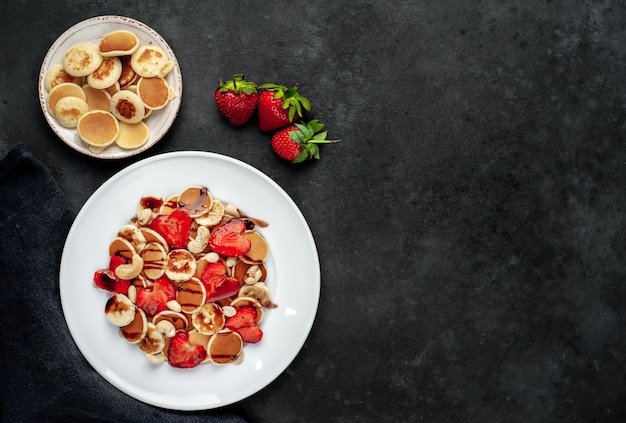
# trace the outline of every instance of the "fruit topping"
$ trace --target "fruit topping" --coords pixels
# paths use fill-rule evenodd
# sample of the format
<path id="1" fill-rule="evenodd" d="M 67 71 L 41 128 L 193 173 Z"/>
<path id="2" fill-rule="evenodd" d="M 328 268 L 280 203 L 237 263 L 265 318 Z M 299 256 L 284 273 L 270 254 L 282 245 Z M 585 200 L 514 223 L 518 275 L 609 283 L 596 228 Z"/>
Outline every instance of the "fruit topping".
<path id="1" fill-rule="evenodd" d="M 189 333 L 185 331 L 177 331 L 175 335 L 171 338 L 168 354 L 168 360 L 171 366 L 179 368 L 191 368 L 195 367 L 205 360 L 206 356 L 206 349 L 198 345 L 193 345 L 189 343 Z"/>

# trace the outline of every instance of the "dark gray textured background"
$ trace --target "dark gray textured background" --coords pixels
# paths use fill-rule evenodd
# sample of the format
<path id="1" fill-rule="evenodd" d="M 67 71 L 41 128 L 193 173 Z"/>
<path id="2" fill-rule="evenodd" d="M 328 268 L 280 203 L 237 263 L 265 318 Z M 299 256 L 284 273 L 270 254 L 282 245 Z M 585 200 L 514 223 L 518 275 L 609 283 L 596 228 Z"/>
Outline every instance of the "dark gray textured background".
<path id="1" fill-rule="evenodd" d="M 626 119 L 626 2 L 616 0 L 594 1 L 281 1 L 267 2 L 159 1 L 70 1 L 1 3 L 0 154 L 21 141 L 47 166 L 64 193 L 74 214 L 101 183 L 137 159 L 174 150 L 206 150 L 234 157 L 261 169 L 289 193 L 305 215 L 318 245 L 322 274 L 322 290 L 316 323 L 301 353 L 282 375 L 261 392 L 227 409 L 253 422 L 409 422 L 625 422 L 626 224 Z M 101 161 L 79 155 L 56 138 L 45 122 L 37 98 L 37 75 L 46 50 L 63 31 L 85 18 L 114 13 L 138 19 L 158 31 L 175 51 L 183 74 L 183 103 L 178 117 L 166 138 L 133 160 Z M 231 127 L 217 112 L 212 95 L 219 80 L 240 72 L 256 82 L 299 83 L 301 92 L 313 102 L 313 116 L 326 123 L 331 136 L 343 142 L 322 149 L 322 160 L 297 167 L 281 161 L 271 152 L 268 135 L 259 132 L 254 122 L 242 128 Z M 111 396 L 103 378 L 94 385 Z"/>

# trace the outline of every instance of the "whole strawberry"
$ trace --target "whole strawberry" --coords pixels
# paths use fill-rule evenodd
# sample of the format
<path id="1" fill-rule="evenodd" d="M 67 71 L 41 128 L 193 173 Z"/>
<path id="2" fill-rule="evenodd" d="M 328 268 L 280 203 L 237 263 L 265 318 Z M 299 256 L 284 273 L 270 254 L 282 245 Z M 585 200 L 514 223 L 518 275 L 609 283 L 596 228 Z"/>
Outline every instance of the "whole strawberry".
<path id="1" fill-rule="evenodd" d="M 259 97 L 257 87 L 254 82 L 244 80 L 243 74 L 235 74 L 232 80 L 224 82 L 220 81 L 220 85 L 215 92 L 215 101 L 219 110 L 229 122 L 235 125 L 242 125 L 249 121 L 257 107 Z"/>
<path id="2" fill-rule="evenodd" d="M 311 105 L 308 99 L 304 97 L 299 93 L 297 84 L 289 88 L 285 86 L 271 83 L 263 84 L 258 87 L 261 91 L 258 103 L 258 123 L 261 131 L 266 132 L 285 127 L 303 116 L 303 109 L 310 111 Z"/>
<path id="3" fill-rule="evenodd" d="M 282 158 L 290 161 L 294 163 L 298 163 L 308 159 L 320 159 L 319 147 L 318 144 L 325 144 L 337 142 L 340 140 L 326 140 L 327 131 L 320 132 L 324 125 L 316 119 L 306 123 L 296 123 L 278 131 L 272 136 L 271 144 L 274 152 Z"/>

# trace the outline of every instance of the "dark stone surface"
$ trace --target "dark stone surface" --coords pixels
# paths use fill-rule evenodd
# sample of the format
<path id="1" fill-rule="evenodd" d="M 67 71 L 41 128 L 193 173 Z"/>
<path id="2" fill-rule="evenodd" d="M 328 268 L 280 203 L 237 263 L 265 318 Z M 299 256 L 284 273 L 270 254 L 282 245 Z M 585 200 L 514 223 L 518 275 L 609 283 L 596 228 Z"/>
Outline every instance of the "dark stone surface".
<path id="1" fill-rule="evenodd" d="M 205 150 L 232 156 L 256 167 L 279 183 L 292 197 L 306 217 L 318 245 L 322 271 L 322 287 L 318 317 L 301 353 L 281 376 L 261 392 L 227 409 L 253 422 L 410 422 L 625 422 L 626 224 L 626 87 L 626 7 L 622 1 L 423 1 L 217 2 L 163 1 L 139 2 L 70 0 L 49 6 L 47 2 L 5 2 L 1 16 L 0 154 L 22 141 L 49 169 L 76 213 L 100 183 L 138 159 L 174 150 Z M 118 14 L 141 20 L 159 32 L 175 50 L 182 71 L 184 92 L 180 114 L 167 136 L 149 151 L 131 159 L 107 162 L 81 156 L 60 142 L 46 124 L 37 100 L 37 76 L 45 53 L 54 40 L 70 26 L 93 15 Z M 323 148 L 321 161 L 297 167 L 278 159 L 254 123 L 235 129 L 218 114 L 211 96 L 219 80 L 240 72 L 256 82 L 299 83 L 303 94 L 313 102 L 313 113 L 341 143 Z"/>

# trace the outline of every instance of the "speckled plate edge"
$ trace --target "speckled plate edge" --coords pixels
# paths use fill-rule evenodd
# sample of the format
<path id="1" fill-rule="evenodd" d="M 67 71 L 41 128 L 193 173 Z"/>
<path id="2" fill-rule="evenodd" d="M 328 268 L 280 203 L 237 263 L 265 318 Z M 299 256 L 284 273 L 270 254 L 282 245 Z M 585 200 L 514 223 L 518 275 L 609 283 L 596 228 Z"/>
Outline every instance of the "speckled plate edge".
<path id="1" fill-rule="evenodd" d="M 165 40 L 154 30 L 144 23 L 131 18 L 113 15 L 91 17 L 68 28 L 52 45 L 45 56 L 39 74 L 38 88 L 40 105 L 45 118 L 53 131 L 63 142 L 73 149 L 83 154 L 102 159 L 118 159 L 130 157 L 141 153 L 155 145 L 167 133 L 174 121 L 179 111 L 182 99 L 182 76 L 178 62 L 173 51 Z M 48 111 L 46 105 L 47 93 L 44 87 L 44 79 L 46 71 L 52 64 L 60 62 L 64 51 L 77 42 L 96 42 L 110 31 L 123 29 L 135 32 L 138 36 L 142 45 L 147 44 L 155 44 L 163 49 L 175 64 L 174 68 L 165 78 L 175 95 L 165 108 L 155 111 L 145 121 L 151 131 L 148 141 L 142 146 L 136 149 L 125 150 L 115 145 L 110 146 L 101 153 L 94 153 L 85 145 L 79 137 L 76 130 L 62 127 Z"/>

